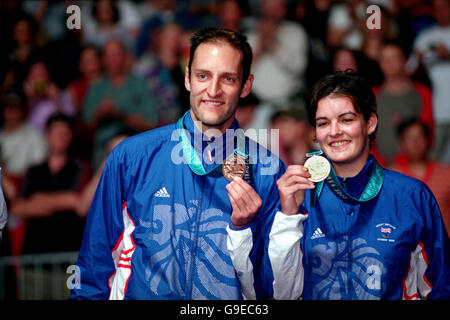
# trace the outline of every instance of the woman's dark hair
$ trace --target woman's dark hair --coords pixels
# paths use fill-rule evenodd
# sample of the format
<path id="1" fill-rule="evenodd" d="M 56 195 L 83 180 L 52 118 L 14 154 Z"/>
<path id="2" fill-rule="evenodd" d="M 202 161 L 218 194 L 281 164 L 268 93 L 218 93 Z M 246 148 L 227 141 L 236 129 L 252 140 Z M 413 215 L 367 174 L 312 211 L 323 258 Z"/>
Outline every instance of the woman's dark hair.
<path id="1" fill-rule="evenodd" d="M 229 44 L 235 48 L 241 51 L 243 55 L 242 62 L 243 73 L 242 86 L 245 83 L 250 73 L 251 65 L 253 57 L 252 49 L 248 43 L 245 35 L 238 33 L 234 31 L 222 28 L 204 28 L 203 30 L 197 31 L 191 39 L 190 57 L 188 65 L 189 71 L 189 76 L 191 73 L 191 67 L 194 57 L 195 52 L 198 46 L 203 43 L 212 43 L 225 42 Z"/>
<path id="2" fill-rule="evenodd" d="M 377 117 L 377 109 L 376 98 L 372 90 L 366 81 L 360 76 L 353 72 L 347 72 L 337 71 L 327 75 L 317 82 L 310 91 L 308 98 L 307 110 L 309 123 L 314 127 L 316 126 L 316 114 L 319 101 L 324 98 L 330 96 L 343 96 L 348 98 L 352 101 L 355 111 L 362 114 L 365 121 L 369 120 L 371 114 L 375 114 Z M 376 129 L 370 136 L 371 143 L 375 139 Z"/>

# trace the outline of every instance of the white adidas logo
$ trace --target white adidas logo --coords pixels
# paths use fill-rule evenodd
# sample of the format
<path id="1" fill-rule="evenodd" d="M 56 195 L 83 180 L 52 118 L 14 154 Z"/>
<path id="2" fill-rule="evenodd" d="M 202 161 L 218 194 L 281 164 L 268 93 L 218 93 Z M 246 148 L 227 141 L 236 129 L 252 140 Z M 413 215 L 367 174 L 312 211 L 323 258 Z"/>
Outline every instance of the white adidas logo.
<path id="1" fill-rule="evenodd" d="M 170 194 L 167 191 L 165 187 L 162 188 L 153 195 L 156 197 L 163 197 L 170 198 Z"/>
<path id="2" fill-rule="evenodd" d="M 314 232 L 312 236 L 311 235 L 311 239 L 315 239 L 323 237 L 325 237 L 325 235 L 321 230 L 320 228 L 317 228 Z"/>

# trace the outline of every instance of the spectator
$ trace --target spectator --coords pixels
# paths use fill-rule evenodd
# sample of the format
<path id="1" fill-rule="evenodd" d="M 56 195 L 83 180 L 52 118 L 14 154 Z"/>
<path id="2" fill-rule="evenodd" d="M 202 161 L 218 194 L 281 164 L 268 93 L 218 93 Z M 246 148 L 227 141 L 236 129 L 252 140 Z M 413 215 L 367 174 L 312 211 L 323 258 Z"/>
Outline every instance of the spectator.
<path id="1" fill-rule="evenodd" d="M 446 148 L 450 147 L 450 109 L 449 105 L 450 97 L 450 91 L 448 88 L 450 81 L 450 4 L 448 0 L 433 0 L 433 14 L 436 22 L 435 26 L 426 29 L 419 34 L 414 43 L 413 48 L 414 52 L 410 60 L 410 68 L 414 70 L 419 66 L 419 61 L 425 68 L 430 78 L 432 86 L 434 120 L 436 125 L 434 149 L 432 151 L 432 158 L 450 163 L 450 157 L 444 158 L 443 156 Z"/>
<path id="2" fill-rule="evenodd" d="M 77 204 L 78 206 L 76 192 L 80 191 L 89 178 L 90 171 L 86 164 L 70 157 L 68 151 L 72 137 L 71 119 L 62 114 L 54 114 L 48 120 L 46 130 L 49 147 L 49 154 L 45 162 L 29 169 L 25 177 L 21 197 L 10 204 L 10 215 L 27 218 L 26 236 L 22 253 L 52 252 L 72 250 L 79 250 L 84 224 L 84 219 L 78 217 L 75 211 Z"/>
<path id="3" fill-rule="evenodd" d="M 164 125 L 175 121 L 181 115 L 182 105 L 184 109 L 189 107 L 189 95 L 185 94 L 184 85 L 184 73 L 181 67 L 181 48 L 180 44 L 181 40 L 182 30 L 178 24 L 174 23 L 168 23 L 157 28 L 152 34 L 153 41 L 148 51 L 137 62 L 134 66 L 134 70 L 136 74 L 146 79 L 152 94 L 155 98 L 158 111 L 159 124 Z"/>
<path id="4" fill-rule="evenodd" d="M 396 128 L 403 120 L 413 117 L 420 117 L 425 124 L 433 131 L 434 126 L 431 91 L 429 88 L 417 82 L 411 80 L 406 70 L 406 57 L 400 46 L 394 42 L 389 42 L 384 44 L 381 51 L 380 64 L 385 79 L 381 86 L 374 87 L 373 90 L 377 97 L 379 122 L 379 130 L 375 146 L 381 158 L 379 158 L 381 162 L 386 161 L 387 164 L 392 163 L 394 155 L 400 152 L 396 137 Z"/>
<path id="5" fill-rule="evenodd" d="M 72 151 L 77 155 L 85 159 L 91 159 L 92 155 L 92 137 L 85 123 L 81 117 L 85 98 L 90 85 L 101 77 L 103 73 L 100 50 L 93 46 L 86 46 L 81 51 L 79 65 L 79 71 L 81 75 L 79 78 L 69 83 L 67 89 L 74 103 L 76 110 L 74 129 L 74 140 L 72 144 Z"/>
<path id="6" fill-rule="evenodd" d="M 5 200 L 3 193 L 3 192 L 0 188 L 0 244 L 2 240 L 2 232 L 7 222 L 7 208 Z M 0 174 L 1 174 L 1 168 L 0 170 Z M 0 175 L 0 180 L 1 180 L 1 176 Z"/>
<path id="7" fill-rule="evenodd" d="M 439 205 L 448 234 L 450 234 L 450 166 L 444 163 L 438 162 L 430 159 L 429 156 L 432 145 L 432 138 L 430 129 L 426 124 L 417 118 L 413 118 L 402 122 L 398 128 L 398 133 L 401 151 L 404 156 L 393 164 L 391 169 L 420 180 L 428 185 L 436 198 Z"/>
<path id="8" fill-rule="evenodd" d="M 47 152 L 47 145 L 43 134 L 37 129 L 29 125 L 25 122 L 26 112 L 26 104 L 23 97 L 19 94 L 15 92 L 8 92 L 3 97 L 2 110 L 4 123 L 0 133 L 0 155 L 3 179 L 2 180 L 4 193 L 8 201 L 14 200 L 18 194 L 22 180 L 26 171 L 30 166 L 39 164 L 45 159 Z"/>
<path id="9" fill-rule="evenodd" d="M 94 169 L 98 168 L 101 162 L 107 154 L 106 145 L 109 140 L 126 126 L 130 127 L 136 130 L 140 131 L 149 129 L 158 123 L 157 114 L 156 103 L 150 94 L 145 80 L 140 77 L 135 75 L 128 70 L 126 62 L 127 52 L 122 43 L 118 40 L 113 39 L 107 42 L 104 48 L 103 63 L 105 71 L 105 75 L 91 85 L 87 94 L 83 108 L 82 114 L 82 118 L 88 125 L 93 133 L 93 165 Z"/>
<path id="10" fill-rule="evenodd" d="M 107 158 L 105 158 L 100 166 L 97 170 L 92 176 L 79 195 L 76 208 L 76 211 L 79 216 L 84 217 L 87 215 L 93 198 L 102 174 L 103 173 L 103 169 L 106 163 Z M 134 135 L 133 130 L 126 128 L 120 132 L 109 141 L 107 145 L 108 155 L 110 154 L 115 147 L 128 137 Z"/>
<path id="11" fill-rule="evenodd" d="M 22 94 L 12 91 L 7 91 L 2 99 L 2 104 L 3 126 L 0 132 L 0 158 L 2 169 L 2 188 L 8 205 L 19 196 L 21 187 L 26 171 L 32 166 L 41 163 L 45 158 L 47 154 L 47 144 L 44 136 L 39 130 L 29 125 L 25 122 L 26 114 L 26 101 Z M 7 236 L 4 242 L 3 252 L 7 255 L 14 255 L 19 254 L 21 249 L 26 225 L 26 221 L 20 217 L 10 215 L 7 227 Z"/>
<path id="12" fill-rule="evenodd" d="M 32 64 L 23 86 L 28 102 L 28 113 L 27 122 L 31 125 L 44 132 L 47 120 L 54 112 L 60 112 L 70 116 L 74 116 L 76 111 L 70 96 L 68 92 L 60 90 L 57 85 L 53 82 L 46 63 L 42 61 L 37 61 Z"/>
<path id="13" fill-rule="evenodd" d="M 333 4 L 330 10 L 330 14 L 328 22 L 327 39 L 327 43 L 330 48 L 335 48 L 343 46 L 356 50 L 360 50 L 362 48 L 363 40 L 363 28 L 365 28 L 366 11 L 367 5 L 365 0 L 351 0 L 350 1 L 338 2 Z"/>
<path id="14" fill-rule="evenodd" d="M 2 81 L 2 89 L 14 88 L 16 90 L 22 90 L 21 86 L 26 77 L 33 62 L 40 57 L 40 51 L 37 42 L 37 34 L 38 25 L 34 19 L 31 16 L 23 15 L 15 23 L 13 29 L 13 34 L 12 34 L 14 46 L 12 50 L 7 58 L 6 65 L 5 77 Z"/>
<path id="15" fill-rule="evenodd" d="M 331 60 L 332 64 L 332 71 L 341 71 L 352 70 L 356 72 L 366 80 L 371 86 L 380 85 L 383 79 L 383 75 L 379 66 L 377 62 L 369 58 L 359 50 L 355 50 L 344 47 L 338 47 L 332 51 L 332 56 Z"/>
<path id="16" fill-rule="evenodd" d="M 299 94 L 305 89 L 304 80 L 304 72 L 306 68 L 307 60 L 308 40 L 307 35 L 302 26 L 297 23 L 285 20 L 287 5 L 285 0 L 263 0 L 261 6 L 261 16 L 257 24 L 248 34 L 249 42 L 254 52 L 254 62 L 252 71 L 255 77 L 253 92 L 262 102 L 268 102 L 285 101 Z"/>
<path id="17" fill-rule="evenodd" d="M 103 47 L 110 39 L 119 39 L 129 51 L 133 49 L 138 26 L 134 24 L 139 24 L 138 16 L 134 11 L 129 2 L 122 1 L 118 2 L 110 0 L 99 0 L 93 2 L 91 6 L 90 2 L 85 3 L 82 12 L 90 12 L 91 15 L 85 14 L 83 17 L 84 24 L 83 31 L 83 43 L 89 45 L 93 45 L 99 48 Z M 127 16 L 131 18 L 126 22 Z"/>
<path id="18" fill-rule="evenodd" d="M 75 80 L 70 83 L 67 89 L 71 96 L 77 111 L 77 112 L 81 112 L 85 97 L 90 85 L 96 80 L 101 77 L 103 71 L 102 69 L 101 54 L 98 48 L 91 46 L 86 46 L 81 50 L 79 65 L 79 69 L 81 76 Z"/>
<path id="19" fill-rule="evenodd" d="M 237 107 L 235 116 L 239 123 L 240 127 L 246 129 L 251 127 L 252 122 L 254 118 L 255 112 L 259 104 L 259 100 L 254 94 L 250 93 L 249 95 L 244 98 L 240 98 Z"/>
<path id="20" fill-rule="evenodd" d="M 290 109 L 291 110 L 277 112 L 272 116 L 271 125 L 271 129 L 279 129 L 279 157 L 286 165 L 299 164 L 303 164 L 306 159 L 306 154 L 311 151 L 311 128 L 307 122 L 306 112 L 300 108 L 300 110 Z"/>
<path id="21" fill-rule="evenodd" d="M 332 0 L 309 0 L 305 1 L 299 1 L 295 8 L 295 19 L 303 25 L 309 37 L 309 43 L 308 64 L 305 73 L 305 81 L 308 89 L 317 81 L 329 71 L 330 57 L 331 53 L 327 44 L 327 28 L 330 9 L 332 4 Z"/>
<path id="22" fill-rule="evenodd" d="M 243 32 L 245 28 L 244 27 L 242 21 L 244 15 L 246 10 L 243 6 L 242 1 L 234 0 L 223 0 L 219 3 L 218 12 L 218 16 L 220 21 L 221 27 L 231 30 L 239 32 Z"/>
<path id="23" fill-rule="evenodd" d="M 138 58 L 145 53 L 148 48 L 151 44 L 153 40 L 151 36 L 153 31 L 158 28 L 161 24 L 172 23 L 177 23 L 185 30 L 191 30 L 195 28 L 195 24 L 197 20 L 194 14 L 187 9 L 186 6 L 178 5 L 175 0 L 153 1 L 155 0 L 144 0 L 139 7 L 139 13 L 141 13 L 141 21 L 142 21 L 136 43 L 136 55 Z"/>

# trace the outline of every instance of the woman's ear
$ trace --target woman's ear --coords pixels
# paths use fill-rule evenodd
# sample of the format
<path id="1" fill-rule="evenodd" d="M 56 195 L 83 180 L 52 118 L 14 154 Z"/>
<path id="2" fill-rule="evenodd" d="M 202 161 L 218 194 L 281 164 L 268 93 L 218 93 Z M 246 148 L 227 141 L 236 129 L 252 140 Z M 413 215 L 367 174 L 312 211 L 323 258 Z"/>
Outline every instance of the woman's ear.
<path id="1" fill-rule="evenodd" d="M 376 129 L 378 124 L 378 119 L 376 114 L 374 113 L 373 112 L 370 116 L 370 117 L 367 122 L 367 127 L 368 135 L 370 135 L 375 132 Z"/>

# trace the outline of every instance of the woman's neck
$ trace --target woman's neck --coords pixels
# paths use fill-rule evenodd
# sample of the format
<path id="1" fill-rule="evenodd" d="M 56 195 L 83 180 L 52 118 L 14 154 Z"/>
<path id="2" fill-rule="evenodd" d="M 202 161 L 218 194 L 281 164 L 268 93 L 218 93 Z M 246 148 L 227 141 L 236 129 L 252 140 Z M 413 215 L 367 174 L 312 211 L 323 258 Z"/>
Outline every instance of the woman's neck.
<path id="1" fill-rule="evenodd" d="M 368 157 L 368 154 L 366 157 L 362 157 L 356 161 L 352 161 L 351 163 L 344 163 L 334 162 L 332 163 L 334 171 L 335 171 L 336 175 L 342 178 L 353 177 L 360 173 L 361 171 L 364 167 L 367 161 Z"/>

